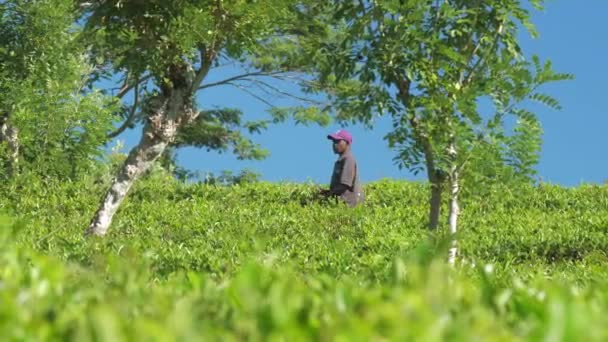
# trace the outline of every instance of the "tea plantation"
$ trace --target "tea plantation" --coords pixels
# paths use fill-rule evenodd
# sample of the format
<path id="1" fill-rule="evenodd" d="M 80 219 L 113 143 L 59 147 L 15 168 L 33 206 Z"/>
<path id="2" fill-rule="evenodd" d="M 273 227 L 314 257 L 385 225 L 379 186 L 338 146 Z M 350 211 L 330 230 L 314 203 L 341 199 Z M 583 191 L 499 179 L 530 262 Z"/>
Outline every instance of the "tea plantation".
<path id="1" fill-rule="evenodd" d="M 224 340 L 329 341 L 409 340 L 424 341 L 501 341 L 524 340 L 567 341 L 600 341 L 608 339 L 608 186 L 559 187 L 545 184 L 514 189 L 495 186 L 482 196 L 464 198 L 458 238 L 459 258 L 455 267 L 446 265 L 446 240 L 442 232 L 430 233 L 426 228 L 428 190 L 424 184 L 402 181 L 382 181 L 366 184 L 367 204 L 355 209 L 315 202 L 312 185 L 257 183 L 225 187 L 184 183 L 168 178 L 164 173 L 154 173 L 136 186 L 118 213 L 106 238 L 83 238 L 82 233 L 108 183 L 94 176 L 69 183 L 23 178 L 1 187 L 0 210 L 4 213 L 0 222 L 0 329 L 3 340 L 146 341 Z"/>

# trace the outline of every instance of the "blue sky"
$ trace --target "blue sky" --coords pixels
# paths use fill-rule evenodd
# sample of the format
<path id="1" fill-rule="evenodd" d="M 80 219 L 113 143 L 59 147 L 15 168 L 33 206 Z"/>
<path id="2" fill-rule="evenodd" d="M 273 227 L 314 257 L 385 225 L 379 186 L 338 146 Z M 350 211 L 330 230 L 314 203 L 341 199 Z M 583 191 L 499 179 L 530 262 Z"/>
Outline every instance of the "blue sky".
<path id="1" fill-rule="evenodd" d="M 544 142 L 538 172 L 543 181 L 569 186 L 585 183 L 602 183 L 608 180 L 608 134 L 604 134 L 608 127 L 608 24 L 605 17 L 608 12 L 608 0 L 574 1 L 570 0 L 555 0 L 548 3 L 544 12 L 535 12 L 533 18 L 541 37 L 532 40 L 527 34 L 522 34 L 521 41 L 526 55 L 537 54 L 543 59 L 552 59 L 555 71 L 575 74 L 576 80 L 558 83 L 545 88 L 547 92 L 560 100 L 564 110 L 556 111 L 540 107 L 534 107 L 544 128 Z M 231 154 L 220 155 L 192 148 L 184 148 L 178 152 L 178 162 L 188 169 L 214 173 L 224 170 L 238 171 L 247 168 L 260 173 L 265 181 L 278 181 L 327 183 L 335 157 L 325 136 L 341 127 L 334 125 L 326 128 L 297 126 L 290 122 L 272 127 L 261 135 L 254 137 L 256 142 L 269 150 L 271 154 L 267 159 L 260 161 L 239 161 Z M 390 129 L 390 120 L 379 119 L 373 131 L 357 126 L 348 127 L 354 137 L 353 149 L 358 160 L 362 181 L 367 182 L 385 178 L 420 180 L 421 176 L 415 176 L 405 170 L 400 170 L 391 162 L 394 155 L 382 138 Z M 233 87 L 219 87 L 204 90 L 197 96 L 201 107 L 225 106 L 242 109 L 250 119 L 265 117 L 266 105 Z M 124 133 L 118 138 L 124 141 L 127 149 L 133 146 L 139 139 L 140 131 L 135 129 Z M 227 67 L 212 72 L 208 81 L 218 80 L 230 75 L 235 71 Z M 269 98 L 276 105 L 289 103 L 285 100 Z"/>

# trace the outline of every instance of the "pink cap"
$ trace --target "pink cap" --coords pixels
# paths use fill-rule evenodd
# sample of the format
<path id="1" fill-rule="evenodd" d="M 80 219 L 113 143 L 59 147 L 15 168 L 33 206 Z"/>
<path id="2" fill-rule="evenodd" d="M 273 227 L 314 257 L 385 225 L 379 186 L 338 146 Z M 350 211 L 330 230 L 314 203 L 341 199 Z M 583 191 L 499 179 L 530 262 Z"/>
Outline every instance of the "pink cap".
<path id="1" fill-rule="evenodd" d="M 337 132 L 328 135 L 327 138 L 335 141 L 340 140 L 345 140 L 350 146 L 352 143 L 352 135 L 346 130 L 338 130 Z"/>

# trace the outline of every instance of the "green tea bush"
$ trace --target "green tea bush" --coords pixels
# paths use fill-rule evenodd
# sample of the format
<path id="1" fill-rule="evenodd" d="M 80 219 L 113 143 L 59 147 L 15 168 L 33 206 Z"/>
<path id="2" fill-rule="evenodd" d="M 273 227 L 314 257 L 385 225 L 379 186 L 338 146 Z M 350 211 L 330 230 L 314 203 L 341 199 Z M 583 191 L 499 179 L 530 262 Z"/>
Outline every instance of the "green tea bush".
<path id="1" fill-rule="evenodd" d="M 426 231 L 427 191 L 426 184 L 384 180 L 366 185 L 368 202 L 352 210 L 336 203 L 316 203 L 312 185 L 258 183 L 227 186 L 188 184 L 173 180 L 165 171 L 157 170 L 136 186 L 121 208 L 107 237 L 86 239 L 81 236 L 109 180 L 106 169 L 71 182 L 24 176 L 0 187 L 0 210 L 9 214 L 0 223 L 0 330 L 8 340 L 190 340 L 194 339 L 263 340 L 605 340 L 608 336 L 607 307 L 608 187 L 587 185 L 572 189 L 549 185 L 531 186 L 515 190 L 496 186 L 483 198 L 463 198 L 459 262 L 453 269 L 445 265 L 445 243 L 441 232 L 430 234 Z"/>

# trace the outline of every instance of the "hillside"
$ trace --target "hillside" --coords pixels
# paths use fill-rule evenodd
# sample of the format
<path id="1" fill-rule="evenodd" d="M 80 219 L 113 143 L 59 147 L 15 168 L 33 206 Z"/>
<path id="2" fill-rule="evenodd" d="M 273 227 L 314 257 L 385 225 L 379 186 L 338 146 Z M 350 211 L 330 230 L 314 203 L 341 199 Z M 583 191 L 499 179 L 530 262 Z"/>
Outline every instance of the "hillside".
<path id="1" fill-rule="evenodd" d="M 459 238 L 460 260 L 453 271 L 445 265 L 441 233 L 430 236 L 425 228 L 427 195 L 425 184 L 386 180 L 366 185 L 367 205 L 352 210 L 313 202 L 312 185 L 259 183 L 225 187 L 181 183 L 157 172 L 136 187 L 116 217 L 108 237 L 85 239 L 81 235 L 106 184 L 93 182 L 94 177 L 71 183 L 42 182 L 30 179 L 3 187 L 0 210 L 8 214 L 3 221 L 0 255 L 0 329 L 15 339 L 134 340 L 152 336 L 165 340 L 184 340 L 196 337 L 242 339 L 282 338 L 293 340 L 352 338 L 368 339 L 465 340 L 480 338 L 487 340 L 539 339 L 564 340 L 586 336 L 594 341 L 608 338 L 607 317 L 608 186 L 584 186 L 570 189 L 547 185 L 517 189 L 517 193 L 497 186 L 482 196 L 464 198 Z"/>

